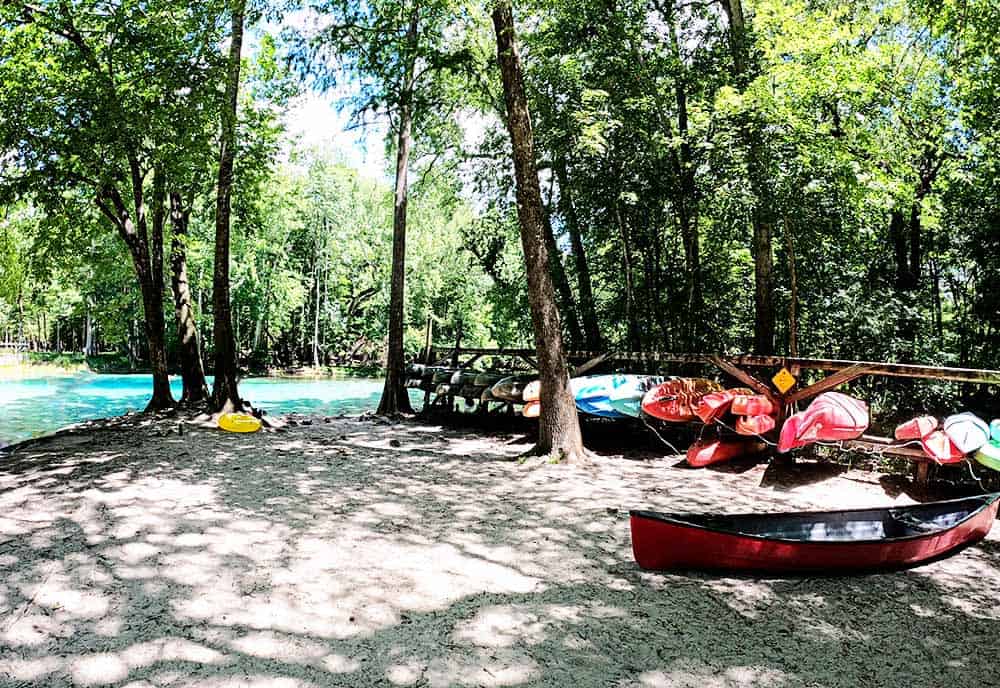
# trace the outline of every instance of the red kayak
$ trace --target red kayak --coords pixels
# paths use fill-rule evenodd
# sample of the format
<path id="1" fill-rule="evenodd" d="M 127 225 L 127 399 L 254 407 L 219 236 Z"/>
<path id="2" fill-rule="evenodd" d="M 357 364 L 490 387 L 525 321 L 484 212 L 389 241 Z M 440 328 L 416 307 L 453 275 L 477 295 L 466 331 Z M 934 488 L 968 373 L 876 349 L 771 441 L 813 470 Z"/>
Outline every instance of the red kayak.
<path id="1" fill-rule="evenodd" d="M 774 405 L 766 395 L 760 395 L 747 394 L 738 396 L 733 400 L 730 410 L 734 415 L 753 417 L 751 416 L 769 415 L 773 414 L 775 410 Z"/>
<path id="2" fill-rule="evenodd" d="M 748 417 L 744 416 L 737 419 L 734 429 L 738 434 L 742 435 L 753 436 L 762 435 L 773 430 L 776 426 L 776 421 L 774 417 L 769 415 L 757 415 Z"/>
<path id="3" fill-rule="evenodd" d="M 932 416 L 919 416 L 896 427 L 894 434 L 895 439 L 900 441 L 913 440 L 919 440 L 928 435 L 939 427 L 939 423 L 938 419 Z"/>
<path id="4" fill-rule="evenodd" d="M 665 382 L 647 391 L 643 398 L 641 406 L 644 412 L 657 419 L 673 422 L 689 422 L 696 419 L 695 409 L 702 397 L 722 390 L 722 386 L 713 381 L 700 378 L 677 378 Z"/>
<path id="5" fill-rule="evenodd" d="M 631 527 L 634 557 L 643 569 L 703 569 L 749 571 L 836 573 L 912 567 L 946 556 L 985 537 L 997 515 L 999 493 L 966 498 L 899 507 L 822 512 L 727 515 L 705 514 L 667 514 L 645 511 L 631 511 Z"/>
<path id="6" fill-rule="evenodd" d="M 728 411 L 736 398 L 752 393 L 750 389 L 740 388 L 734 388 L 711 393 L 701 397 L 694 412 L 704 424 L 712 424 Z"/>
<path id="7" fill-rule="evenodd" d="M 954 443 L 946 433 L 940 430 L 936 430 L 921 439 L 921 443 L 925 453 L 930 459 L 939 464 L 947 464 L 960 463 L 965 459 L 965 455 Z"/>
<path id="8" fill-rule="evenodd" d="M 725 440 L 699 441 L 689 447 L 686 457 L 686 461 L 690 466 L 698 468 L 720 463 L 742 456 L 760 453 L 765 447 L 763 443 L 753 440 L 735 439 L 737 440 Z"/>
<path id="9" fill-rule="evenodd" d="M 804 412 L 794 414 L 785 421 L 780 433 L 778 452 L 785 452 L 819 441 L 835 441 L 853 439 L 861 436 L 869 424 L 869 413 L 867 403 L 838 392 L 827 392 L 818 396 Z"/>

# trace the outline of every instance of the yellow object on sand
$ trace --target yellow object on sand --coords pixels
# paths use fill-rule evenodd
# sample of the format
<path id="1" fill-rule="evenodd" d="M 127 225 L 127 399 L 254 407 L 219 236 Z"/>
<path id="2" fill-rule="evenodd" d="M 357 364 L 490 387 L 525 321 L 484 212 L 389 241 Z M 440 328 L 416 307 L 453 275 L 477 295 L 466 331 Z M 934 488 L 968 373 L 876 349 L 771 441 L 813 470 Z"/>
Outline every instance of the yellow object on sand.
<path id="1" fill-rule="evenodd" d="M 262 424 L 258 418 L 247 414 L 237 413 L 228 413 L 222 415 L 219 419 L 218 424 L 221 429 L 231 432 L 244 433 L 256 432 L 261 428 Z"/>

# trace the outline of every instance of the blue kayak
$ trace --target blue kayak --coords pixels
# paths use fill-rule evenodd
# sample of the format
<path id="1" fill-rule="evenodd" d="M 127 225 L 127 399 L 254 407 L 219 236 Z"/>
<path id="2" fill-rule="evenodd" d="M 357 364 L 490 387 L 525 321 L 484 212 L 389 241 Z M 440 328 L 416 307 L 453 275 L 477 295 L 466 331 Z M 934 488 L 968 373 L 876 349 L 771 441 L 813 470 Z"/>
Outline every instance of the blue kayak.
<path id="1" fill-rule="evenodd" d="M 650 385 L 649 380 L 656 379 L 649 376 L 626 374 L 615 374 L 584 377 L 571 379 L 571 387 L 578 410 L 589 415 L 608 418 L 638 417 L 640 413 L 642 395 Z"/>

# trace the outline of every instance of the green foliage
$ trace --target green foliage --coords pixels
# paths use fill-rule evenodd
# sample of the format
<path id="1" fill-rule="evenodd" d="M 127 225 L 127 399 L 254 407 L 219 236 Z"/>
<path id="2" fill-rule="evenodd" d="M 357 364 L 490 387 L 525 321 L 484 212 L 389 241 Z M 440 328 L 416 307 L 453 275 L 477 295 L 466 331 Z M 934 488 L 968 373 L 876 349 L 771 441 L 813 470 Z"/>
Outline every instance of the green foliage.
<path id="1" fill-rule="evenodd" d="M 586 266 L 602 336 L 612 348 L 745 351 L 753 340 L 754 304 L 751 218 L 761 189 L 766 190 L 773 227 L 779 350 L 788 351 L 793 300 L 801 355 L 998 367 L 1000 363 L 1000 68 L 1000 8 L 990 0 L 746 0 L 749 69 L 734 76 L 729 23 L 719 3 L 558 1 L 517 5 L 543 194 L 574 302 L 559 305 L 582 313 Z M 240 107 L 232 266 L 234 319 L 243 360 L 257 366 L 313 363 L 378 360 L 383 354 L 391 252 L 392 190 L 344 165 L 336 151 L 302 150 L 286 141 L 280 120 L 290 100 L 307 87 L 335 89 L 359 123 L 389 121 L 389 150 L 407 64 L 415 65 L 414 126 L 407 263 L 406 350 L 417 352 L 430 316 L 437 342 L 479 344 L 528 345 L 532 338 L 492 33 L 481 6 L 454 1 L 356 3 L 315 0 L 279 41 L 259 30 Z M 188 266 L 200 331 L 210 351 L 213 189 L 221 77 L 217 48 L 227 26 L 222 3 L 36 3 L 45 14 L 8 2 L 0 12 L 0 205 L 0 331 L 54 342 L 56 329 L 77 347 L 88 314 L 106 346 L 141 359 L 140 308 L 123 248 L 107 232 L 92 200 L 94 188 L 109 182 L 129 189 L 127 146 L 138 150 L 144 166 L 161 168 L 193 209 Z M 87 36 L 117 37 L 92 43 L 98 66 L 112 58 L 119 67 L 110 86 L 85 52 L 73 49 L 73 25 Z M 956 390 L 947 386 L 914 400 L 931 403 Z M 407 41 L 406 28 L 416 15 L 420 40 Z"/>

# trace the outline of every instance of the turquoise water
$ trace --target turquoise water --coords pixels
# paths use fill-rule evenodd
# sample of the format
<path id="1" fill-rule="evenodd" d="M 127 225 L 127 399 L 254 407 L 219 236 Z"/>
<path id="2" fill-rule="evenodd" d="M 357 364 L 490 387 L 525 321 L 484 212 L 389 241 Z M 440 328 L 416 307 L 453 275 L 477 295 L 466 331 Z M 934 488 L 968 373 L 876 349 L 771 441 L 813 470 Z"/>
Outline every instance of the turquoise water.
<path id="1" fill-rule="evenodd" d="M 130 411 L 141 411 L 148 401 L 152 384 L 150 375 L 110 375 L 88 373 L 70 377 L 50 377 L 20 380 L 0 380 L 0 446 L 16 441 L 48 433 L 65 426 L 86 420 L 122 415 Z M 291 413 L 334 415 L 342 413 L 355 414 L 376 409 L 383 385 L 382 380 L 367 378 L 304 380 L 265 378 L 248 378 L 240 382 L 241 395 L 257 407 L 262 408 L 272 415 Z M 170 378 L 175 398 L 179 398 L 181 391 L 181 378 Z M 416 406 L 422 399 L 422 394 L 413 389 L 411 396 Z"/>

